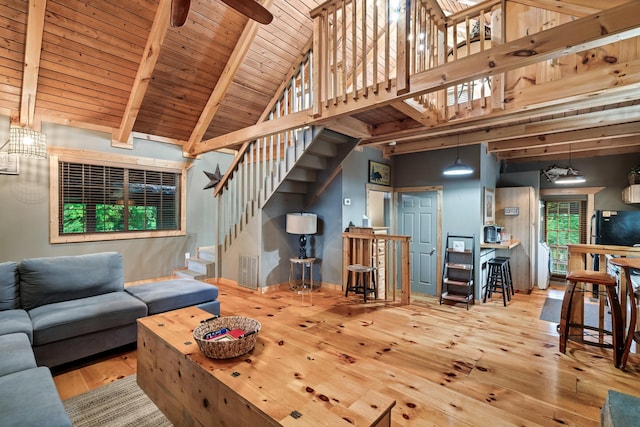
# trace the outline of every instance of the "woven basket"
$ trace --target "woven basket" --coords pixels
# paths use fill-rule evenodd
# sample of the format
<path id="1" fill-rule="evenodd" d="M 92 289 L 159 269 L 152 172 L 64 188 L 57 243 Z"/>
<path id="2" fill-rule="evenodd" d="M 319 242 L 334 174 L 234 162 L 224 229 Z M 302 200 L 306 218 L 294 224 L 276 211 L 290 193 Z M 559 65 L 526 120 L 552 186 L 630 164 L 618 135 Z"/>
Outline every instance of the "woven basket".
<path id="1" fill-rule="evenodd" d="M 238 357 L 250 351 L 254 348 L 257 337 L 261 327 L 261 323 L 251 318 L 236 316 L 230 316 L 226 317 L 220 317 L 201 322 L 199 326 L 194 329 L 193 334 L 200 350 L 205 356 L 215 359 L 224 359 Z M 248 333 L 254 331 L 256 332 L 233 341 L 215 341 L 202 339 L 206 334 L 220 329 L 225 328 L 230 330 L 237 329 L 241 329 Z"/>

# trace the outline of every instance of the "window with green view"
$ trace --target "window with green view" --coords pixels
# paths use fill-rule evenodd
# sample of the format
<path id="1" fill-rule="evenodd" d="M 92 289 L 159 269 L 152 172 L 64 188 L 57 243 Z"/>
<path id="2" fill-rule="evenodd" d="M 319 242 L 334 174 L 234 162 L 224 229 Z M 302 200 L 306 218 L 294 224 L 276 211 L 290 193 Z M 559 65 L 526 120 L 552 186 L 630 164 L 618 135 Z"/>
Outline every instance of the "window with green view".
<path id="1" fill-rule="evenodd" d="M 546 236 L 546 241 L 550 247 L 551 267 L 550 269 L 552 274 L 566 275 L 568 267 L 568 245 L 582 243 L 585 241 L 584 212 L 582 201 L 560 201 L 556 202 L 546 201 L 545 214 L 546 224 L 545 228 Z"/>
<path id="2" fill-rule="evenodd" d="M 61 235 L 107 233 L 123 233 L 141 231 L 178 230 L 180 226 L 179 216 L 180 198 L 180 173 L 64 162 L 59 162 L 59 231 Z"/>

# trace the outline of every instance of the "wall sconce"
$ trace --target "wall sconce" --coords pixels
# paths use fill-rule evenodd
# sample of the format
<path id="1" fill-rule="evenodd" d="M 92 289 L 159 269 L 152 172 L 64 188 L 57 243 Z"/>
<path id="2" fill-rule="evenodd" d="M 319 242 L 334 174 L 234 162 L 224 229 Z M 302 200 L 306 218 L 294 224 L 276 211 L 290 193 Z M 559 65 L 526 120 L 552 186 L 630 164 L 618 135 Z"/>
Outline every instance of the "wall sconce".
<path id="1" fill-rule="evenodd" d="M 307 258 L 306 249 L 307 238 L 306 237 L 307 234 L 315 234 L 317 231 L 317 215 L 310 213 L 289 213 L 286 217 L 286 232 L 290 234 L 296 234 L 300 235 L 299 243 L 300 242 L 299 254 L 298 258 L 303 259 Z"/>

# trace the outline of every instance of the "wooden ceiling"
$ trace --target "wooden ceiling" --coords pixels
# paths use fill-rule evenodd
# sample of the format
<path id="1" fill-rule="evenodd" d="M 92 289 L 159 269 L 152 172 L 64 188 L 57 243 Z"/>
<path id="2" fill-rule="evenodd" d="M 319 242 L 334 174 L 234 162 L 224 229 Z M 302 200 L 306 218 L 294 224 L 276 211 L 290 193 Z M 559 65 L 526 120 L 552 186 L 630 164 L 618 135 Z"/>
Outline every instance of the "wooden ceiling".
<path id="1" fill-rule="evenodd" d="M 169 26 L 169 0 L 2 0 L 0 8 L 0 114 L 11 116 L 13 121 L 38 127 L 42 121 L 112 132 L 114 144 L 131 145 L 133 136 L 181 144 L 187 146 L 256 124 L 301 56 L 313 34 L 313 22 L 308 13 L 325 2 L 310 0 L 267 0 L 262 2 L 275 16 L 270 26 L 256 24 L 218 0 L 192 0 L 186 25 L 177 29 Z M 573 83 L 559 83 L 546 89 L 557 94 L 554 100 L 540 100 L 533 109 L 521 108 L 489 114 L 460 114 L 435 125 L 414 109 L 386 106 L 351 115 L 370 129 L 362 144 L 379 145 L 390 155 L 445 148 L 461 144 L 483 144 L 506 161 L 565 158 L 570 148 L 574 157 L 640 152 L 640 41 L 635 40 L 623 55 L 626 59 L 601 72 L 608 85 L 594 85 L 592 91 L 581 91 L 579 95 L 565 89 Z M 621 4 L 626 0 L 569 0 L 560 4 L 569 21 Z M 438 0 L 438 5 L 448 17 L 481 1 L 477 0 Z M 554 12 L 559 6 L 555 0 L 513 0 L 518 4 Z"/>

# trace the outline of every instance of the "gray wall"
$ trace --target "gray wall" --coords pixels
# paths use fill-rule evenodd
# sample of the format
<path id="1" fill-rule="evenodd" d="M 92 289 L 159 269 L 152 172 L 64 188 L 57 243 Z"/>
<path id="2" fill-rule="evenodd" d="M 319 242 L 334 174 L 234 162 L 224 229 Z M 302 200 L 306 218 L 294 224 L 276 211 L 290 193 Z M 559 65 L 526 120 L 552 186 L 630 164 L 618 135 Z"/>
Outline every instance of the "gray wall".
<path id="1" fill-rule="evenodd" d="M 174 269 L 183 266 L 185 252 L 195 253 L 197 247 L 215 244 L 215 201 L 210 190 L 201 190 L 209 182 L 202 170 L 214 171 L 218 161 L 222 170 L 226 170 L 232 159 L 231 155 L 213 153 L 201 156 L 187 172 L 187 232 L 185 236 L 96 242 L 57 244 L 49 244 L 49 160 L 20 159 L 20 175 L 0 175 L 0 198 L 3 208 L 0 220 L 0 234 L 2 238 L 0 249 L 0 262 L 27 258 L 83 254 L 102 251 L 117 251 L 123 254 L 125 268 L 125 281 L 132 281 L 171 275 Z M 78 129 L 65 126 L 43 123 L 42 129 L 50 146 L 87 149 L 101 152 L 185 162 L 180 146 L 134 139 L 134 150 L 111 148 L 111 134 Z M 3 116 L 0 121 L 0 142 L 8 139 L 9 119 Z"/>
<path id="2" fill-rule="evenodd" d="M 601 191 L 595 194 L 594 199 L 595 209 L 614 210 L 640 210 L 640 205 L 630 205 L 622 202 L 621 193 L 624 188 L 629 185 L 627 175 L 629 170 L 640 165 L 640 153 L 629 153 L 631 154 L 585 158 L 571 158 L 571 167 L 579 170 L 581 174 L 585 176 L 586 182 L 577 186 L 584 187 L 606 187 Z M 569 159 L 548 162 L 515 163 L 506 167 L 505 172 L 523 172 L 527 171 L 540 174 L 540 171 L 554 164 L 563 167 L 569 165 Z M 561 187 L 550 182 L 542 175 L 540 181 L 540 189 Z"/>

